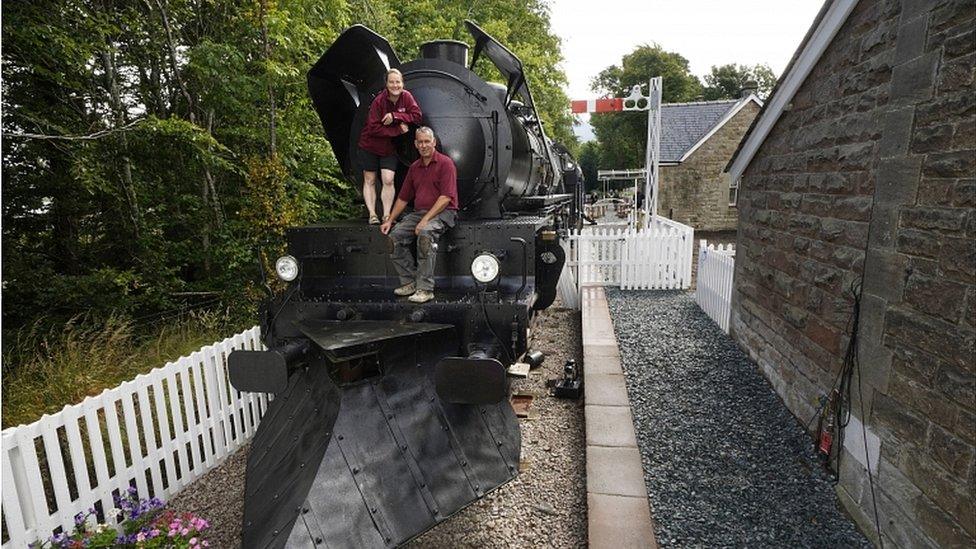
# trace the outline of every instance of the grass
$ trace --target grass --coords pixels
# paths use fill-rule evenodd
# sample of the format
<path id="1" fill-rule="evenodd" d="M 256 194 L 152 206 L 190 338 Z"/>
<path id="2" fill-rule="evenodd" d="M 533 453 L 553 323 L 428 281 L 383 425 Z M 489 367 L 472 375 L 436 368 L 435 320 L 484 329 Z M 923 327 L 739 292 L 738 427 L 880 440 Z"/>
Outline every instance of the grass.
<path id="1" fill-rule="evenodd" d="M 2 389 L 2 428 L 33 422 L 46 413 L 55 413 L 67 405 L 78 403 L 88 396 L 93 396 L 200 348 L 234 334 L 246 327 L 234 323 L 225 315 L 212 312 L 192 312 L 179 318 L 157 326 L 148 333 L 137 331 L 131 321 L 116 317 L 98 323 L 78 317 L 57 330 L 41 330 L 38 324 L 23 329 L 11 340 L 4 341 Z"/>

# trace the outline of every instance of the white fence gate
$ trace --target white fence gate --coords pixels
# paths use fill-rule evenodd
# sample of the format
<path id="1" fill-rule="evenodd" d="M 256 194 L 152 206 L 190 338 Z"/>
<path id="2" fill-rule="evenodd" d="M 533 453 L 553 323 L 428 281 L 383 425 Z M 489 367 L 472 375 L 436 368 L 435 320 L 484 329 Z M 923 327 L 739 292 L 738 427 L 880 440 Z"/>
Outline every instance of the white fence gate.
<path id="1" fill-rule="evenodd" d="M 74 528 L 74 515 L 94 507 L 105 513 L 105 521 L 114 525 L 114 518 L 107 513 L 114 508 L 113 495 L 124 493 L 133 482 L 140 497 L 169 498 L 217 465 L 252 437 L 268 404 L 267 395 L 238 392 L 229 385 L 226 369 L 227 354 L 236 349 L 261 349 L 259 328 L 255 327 L 114 387 L 30 424 L 4 429 L 0 435 L 2 439 L 2 512 L 7 534 L 2 548 L 21 548 L 32 542 L 45 540 L 59 528 L 68 533 Z"/>
<path id="2" fill-rule="evenodd" d="M 706 240 L 701 240 L 700 244 L 695 297 L 700 308 L 728 335 L 729 329 L 735 252 L 732 244 L 715 246 L 707 244 Z"/>
<path id="3" fill-rule="evenodd" d="M 580 287 L 591 285 L 615 285 L 623 289 L 686 289 L 690 287 L 693 243 L 693 228 L 660 217 L 651 227 L 639 230 L 621 226 L 602 226 L 586 227 L 582 231 L 570 234 L 566 266 L 569 274 L 576 283 L 577 295 Z"/>

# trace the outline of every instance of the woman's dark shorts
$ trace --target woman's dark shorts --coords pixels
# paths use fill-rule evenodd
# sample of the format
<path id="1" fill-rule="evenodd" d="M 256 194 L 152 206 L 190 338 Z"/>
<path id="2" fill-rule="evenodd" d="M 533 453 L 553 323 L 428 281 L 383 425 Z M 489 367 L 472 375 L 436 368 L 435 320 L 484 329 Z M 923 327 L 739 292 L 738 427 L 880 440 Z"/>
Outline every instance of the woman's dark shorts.
<path id="1" fill-rule="evenodd" d="M 377 155 L 360 148 L 359 150 L 360 156 L 360 161 L 363 171 L 374 172 L 384 169 L 395 171 L 398 165 L 398 161 L 396 155 L 382 156 Z"/>

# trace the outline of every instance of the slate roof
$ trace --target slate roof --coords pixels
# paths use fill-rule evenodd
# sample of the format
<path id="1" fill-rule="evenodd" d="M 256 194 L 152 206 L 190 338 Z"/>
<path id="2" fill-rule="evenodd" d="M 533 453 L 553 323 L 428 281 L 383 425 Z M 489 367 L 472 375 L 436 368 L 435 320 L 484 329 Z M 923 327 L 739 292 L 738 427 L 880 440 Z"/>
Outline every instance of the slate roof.
<path id="1" fill-rule="evenodd" d="M 660 162 L 673 163 L 680 162 L 684 154 L 723 120 L 726 114 L 739 104 L 740 99 L 682 103 L 666 103 L 661 105 L 661 123 Z"/>

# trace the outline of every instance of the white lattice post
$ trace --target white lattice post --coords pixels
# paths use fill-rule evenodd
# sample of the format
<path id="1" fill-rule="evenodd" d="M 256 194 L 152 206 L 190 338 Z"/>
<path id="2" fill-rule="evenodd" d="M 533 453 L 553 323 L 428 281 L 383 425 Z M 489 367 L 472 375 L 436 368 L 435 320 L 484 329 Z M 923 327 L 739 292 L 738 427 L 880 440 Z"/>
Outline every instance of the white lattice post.
<path id="1" fill-rule="evenodd" d="M 652 220 L 656 219 L 657 213 L 659 178 L 660 145 L 662 77 L 658 76 L 650 79 L 649 85 L 648 108 L 648 126 L 647 145 L 645 165 L 646 173 L 644 210 L 645 218 L 649 215 Z"/>

